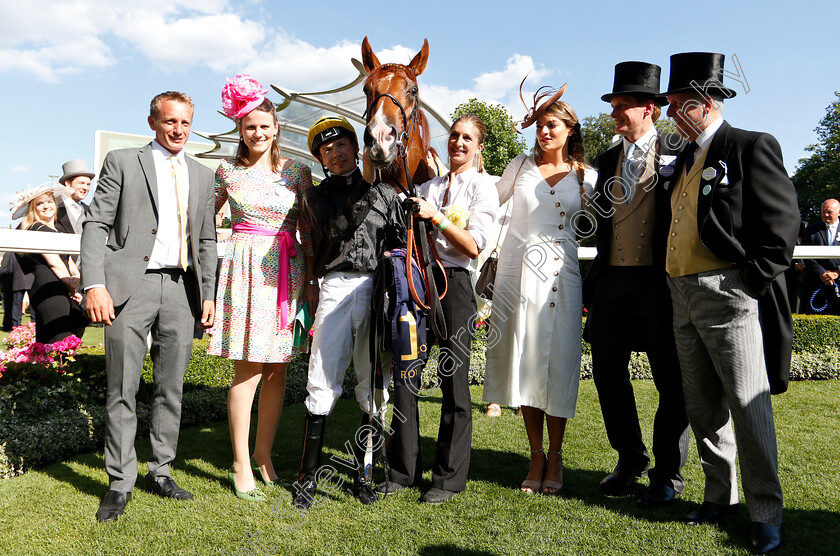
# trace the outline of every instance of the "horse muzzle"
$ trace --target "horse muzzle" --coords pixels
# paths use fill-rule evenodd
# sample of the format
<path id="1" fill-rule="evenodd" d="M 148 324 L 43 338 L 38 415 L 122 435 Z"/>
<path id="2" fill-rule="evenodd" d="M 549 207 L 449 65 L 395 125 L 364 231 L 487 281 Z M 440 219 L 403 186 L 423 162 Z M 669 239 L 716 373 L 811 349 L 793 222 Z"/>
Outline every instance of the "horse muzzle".
<path id="1" fill-rule="evenodd" d="M 370 161 L 381 168 L 390 165 L 394 160 L 398 154 L 397 131 L 394 126 L 375 122 L 372 126 L 366 127 L 364 133 L 364 144 L 369 150 Z"/>

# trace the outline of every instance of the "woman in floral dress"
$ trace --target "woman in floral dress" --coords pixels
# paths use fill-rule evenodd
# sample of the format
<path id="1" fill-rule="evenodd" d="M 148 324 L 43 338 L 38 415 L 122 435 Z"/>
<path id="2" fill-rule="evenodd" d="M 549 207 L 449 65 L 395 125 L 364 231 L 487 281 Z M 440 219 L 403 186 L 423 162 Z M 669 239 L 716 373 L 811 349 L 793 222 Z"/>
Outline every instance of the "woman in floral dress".
<path id="1" fill-rule="evenodd" d="M 216 211 L 227 201 L 230 205 L 233 229 L 221 266 L 216 303 L 216 318 L 208 352 L 234 360 L 235 375 L 228 395 L 228 411 L 234 459 L 229 479 L 236 495 L 244 500 L 266 501 L 266 495 L 256 488 L 253 470 L 268 484 L 278 480 L 271 461 L 271 452 L 285 393 L 286 369 L 293 354 L 294 317 L 305 299 L 317 299 L 317 289 L 304 283 L 313 278 L 311 260 L 312 250 L 309 230 L 298 217 L 302 193 L 312 185 L 310 171 L 305 165 L 281 157 L 278 142 L 279 128 L 273 103 L 265 98 L 266 90 L 252 77 L 239 75 L 226 83 L 222 93 L 224 112 L 238 123 L 240 139 L 236 160 L 223 160 L 216 173 Z M 261 380 L 262 384 L 258 408 L 258 422 L 253 458 L 249 457 L 249 434 L 251 410 L 256 389 Z M 301 244 L 295 239 L 299 230 Z"/>

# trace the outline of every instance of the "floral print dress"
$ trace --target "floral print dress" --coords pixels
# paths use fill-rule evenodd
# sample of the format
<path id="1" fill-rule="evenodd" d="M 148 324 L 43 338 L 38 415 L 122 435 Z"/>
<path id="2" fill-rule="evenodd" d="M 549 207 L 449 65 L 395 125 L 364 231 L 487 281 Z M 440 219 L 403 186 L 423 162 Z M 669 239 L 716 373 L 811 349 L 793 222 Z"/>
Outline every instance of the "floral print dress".
<path id="1" fill-rule="evenodd" d="M 304 256 L 312 256 L 311 234 L 303 219 L 299 219 L 301 202 L 304 191 L 312 186 L 310 170 L 302 163 L 292 162 L 281 172 L 271 172 L 264 169 L 236 166 L 232 161 L 223 160 L 216 173 L 216 211 L 229 200 L 232 226 L 242 223 L 262 228 L 299 234 L 294 243 L 296 256 L 289 256 L 288 297 L 288 319 L 285 327 L 281 325 L 281 310 L 278 304 L 278 277 L 281 238 L 273 235 L 262 235 L 235 231 L 229 240 L 221 263 L 216 300 L 216 317 L 207 353 L 237 360 L 265 363 L 287 363 L 296 351 L 293 347 L 294 331 L 294 318 L 302 303 L 305 272 Z"/>

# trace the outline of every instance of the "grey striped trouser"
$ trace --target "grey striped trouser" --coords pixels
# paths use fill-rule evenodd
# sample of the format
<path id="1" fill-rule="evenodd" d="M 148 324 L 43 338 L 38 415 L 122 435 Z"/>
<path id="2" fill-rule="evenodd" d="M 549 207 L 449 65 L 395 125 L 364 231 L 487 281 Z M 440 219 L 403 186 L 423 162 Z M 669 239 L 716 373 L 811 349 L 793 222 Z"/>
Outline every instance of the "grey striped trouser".
<path id="1" fill-rule="evenodd" d="M 782 491 L 778 476 L 777 444 L 756 299 L 748 294 L 736 266 L 668 279 L 674 307 L 674 332 L 681 368 L 687 415 L 694 433 L 706 481 L 704 500 L 720 504 L 738 503 L 735 463 L 736 447 L 739 455 L 745 499 L 752 521 L 778 525 L 782 516 Z M 735 431 L 733 436 L 730 414 Z"/>

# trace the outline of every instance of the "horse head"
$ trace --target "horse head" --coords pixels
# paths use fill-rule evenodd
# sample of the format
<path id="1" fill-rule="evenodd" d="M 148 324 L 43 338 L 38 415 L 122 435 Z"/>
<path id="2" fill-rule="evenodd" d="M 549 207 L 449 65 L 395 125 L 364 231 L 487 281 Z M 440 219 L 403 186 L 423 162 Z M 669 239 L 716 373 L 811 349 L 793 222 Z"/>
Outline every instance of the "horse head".
<path id="1" fill-rule="evenodd" d="M 377 168 L 388 169 L 396 160 L 398 155 L 406 157 L 407 171 L 413 180 L 426 181 L 425 157 L 429 147 L 429 135 L 427 121 L 420 107 L 417 78 L 425 69 L 428 58 L 428 40 L 408 65 L 392 63 L 381 64 L 371 48 L 366 36 L 362 45 L 362 63 L 368 74 L 364 84 L 364 91 L 367 97 L 366 126 L 364 134 L 365 158 Z M 391 168 L 391 179 L 403 174 Z"/>

